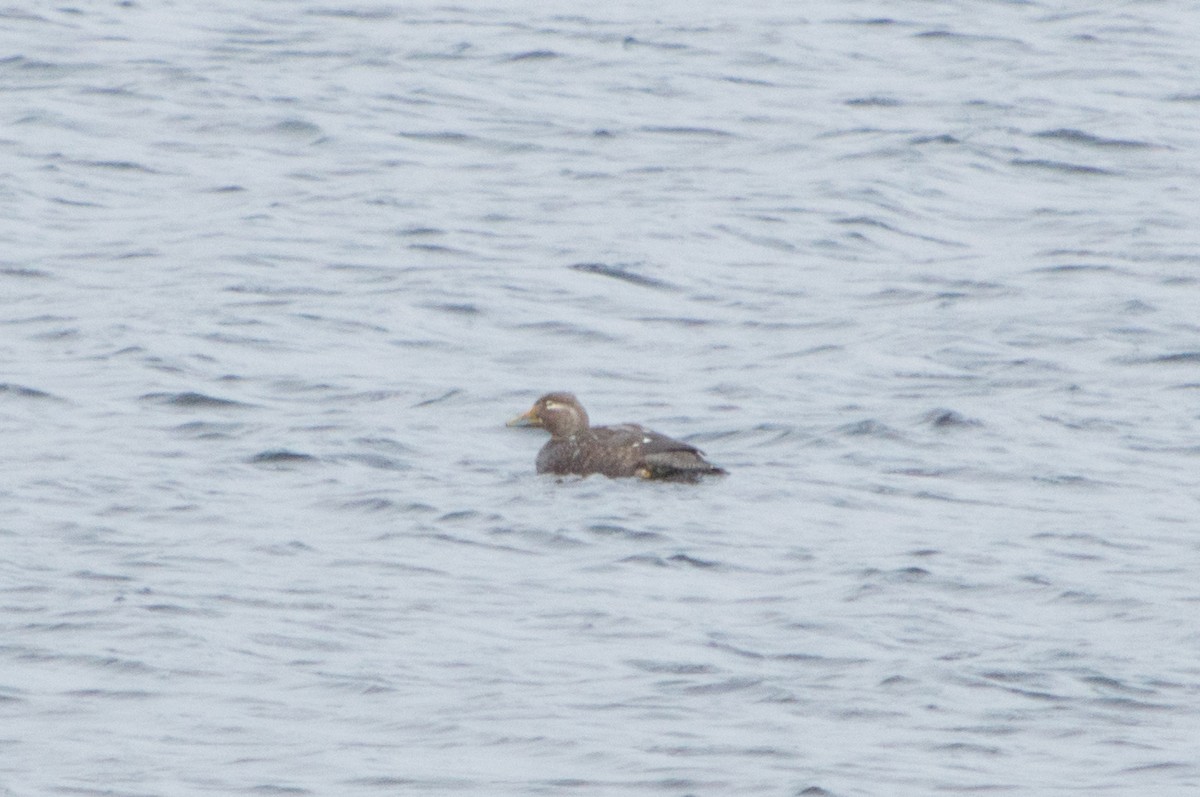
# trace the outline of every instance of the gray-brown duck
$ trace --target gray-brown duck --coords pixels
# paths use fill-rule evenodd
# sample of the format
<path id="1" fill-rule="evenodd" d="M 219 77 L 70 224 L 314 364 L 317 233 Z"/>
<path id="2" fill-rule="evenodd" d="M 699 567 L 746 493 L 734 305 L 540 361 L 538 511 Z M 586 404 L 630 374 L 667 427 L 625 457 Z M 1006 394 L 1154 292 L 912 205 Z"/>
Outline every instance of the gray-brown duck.
<path id="1" fill-rule="evenodd" d="M 537 455 L 536 466 L 539 473 L 591 475 L 599 473 L 609 477 L 631 477 L 682 482 L 694 482 L 706 475 L 724 475 L 726 471 L 707 462 L 698 448 L 635 424 L 601 427 L 591 427 L 587 413 L 574 395 L 566 392 L 552 392 L 541 397 L 530 410 L 508 422 L 508 426 L 531 426 L 545 428 L 552 436 Z"/>

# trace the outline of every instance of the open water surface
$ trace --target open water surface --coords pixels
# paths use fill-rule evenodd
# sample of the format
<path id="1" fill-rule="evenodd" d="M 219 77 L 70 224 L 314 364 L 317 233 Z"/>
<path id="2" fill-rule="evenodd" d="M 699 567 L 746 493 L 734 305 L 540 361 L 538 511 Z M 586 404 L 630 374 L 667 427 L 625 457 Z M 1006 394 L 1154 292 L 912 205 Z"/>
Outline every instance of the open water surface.
<path id="1" fill-rule="evenodd" d="M 0 790 L 13 795 L 661 795 L 1196 794 L 1200 784 L 1200 57 L 1200 8 L 1195 3 L 887 2 L 341 4 L 308 0 L 234 1 L 12 4 L 0 12 Z M 700 486 L 536 477 L 532 463 L 545 435 L 502 425 L 551 388 L 576 391 L 598 423 L 637 421 L 699 445 L 732 475 Z"/>

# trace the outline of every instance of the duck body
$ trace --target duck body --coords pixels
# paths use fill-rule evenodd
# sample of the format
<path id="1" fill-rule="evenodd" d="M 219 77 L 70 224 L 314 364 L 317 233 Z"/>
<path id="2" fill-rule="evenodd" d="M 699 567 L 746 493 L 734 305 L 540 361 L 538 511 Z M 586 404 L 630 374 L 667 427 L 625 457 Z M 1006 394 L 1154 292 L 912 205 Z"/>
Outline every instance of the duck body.
<path id="1" fill-rule="evenodd" d="M 702 452 L 693 446 L 635 424 L 591 427 L 586 412 L 573 394 L 555 391 L 540 398 L 529 411 L 509 422 L 509 426 L 534 426 L 546 428 L 552 437 L 538 453 L 536 464 L 538 473 L 586 475 L 600 474 L 613 478 L 629 477 L 680 482 L 694 482 L 705 476 L 723 475 L 727 472 L 705 460 Z"/>

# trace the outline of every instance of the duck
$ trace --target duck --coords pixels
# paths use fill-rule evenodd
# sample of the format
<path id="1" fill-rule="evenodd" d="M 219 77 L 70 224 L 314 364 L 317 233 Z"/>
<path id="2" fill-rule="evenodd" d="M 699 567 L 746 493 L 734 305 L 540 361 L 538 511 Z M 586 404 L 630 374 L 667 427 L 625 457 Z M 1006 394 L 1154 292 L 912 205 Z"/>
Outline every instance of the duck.
<path id="1" fill-rule="evenodd" d="M 708 462 L 696 447 L 635 424 L 624 424 L 613 426 L 591 426 L 587 412 L 573 393 L 556 391 L 544 395 L 526 412 L 507 422 L 509 427 L 540 427 L 550 433 L 551 438 L 539 451 L 536 461 L 537 472 L 541 474 L 572 475 L 585 476 L 599 474 L 612 478 L 634 477 L 649 480 L 695 483 L 703 477 L 727 475 L 727 471 Z"/>

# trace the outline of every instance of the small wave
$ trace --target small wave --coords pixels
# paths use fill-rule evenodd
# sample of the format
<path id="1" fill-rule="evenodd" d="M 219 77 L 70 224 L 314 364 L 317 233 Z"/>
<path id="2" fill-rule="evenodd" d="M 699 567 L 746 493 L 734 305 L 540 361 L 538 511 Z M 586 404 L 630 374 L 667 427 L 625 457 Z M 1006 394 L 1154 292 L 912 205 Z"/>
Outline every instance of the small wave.
<path id="1" fill-rule="evenodd" d="M 6 267 L 0 269 L 0 276 L 23 278 L 51 278 L 51 273 L 42 270 L 25 267 Z"/>
<path id="2" fill-rule="evenodd" d="M 302 137 L 306 138 L 320 136 L 323 132 L 321 128 L 316 124 L 302 119 L 291 118 L 285 119 L 271 126 L 268 130 L 274 132 L 290 136 Z"/>
<path id="3" fill-rule="evenodd" d="M 1152 364 L 1200 364 L 1200 351 L 1188 351 L 1161 355 L 1142 360 L 1141 362 Z"/>
<path id="4" fill-rule="evenodd" d="M 374 498 L 364 498 L 341 502 L 339 506 L 347 510 L 360 511 L 370 513 L 383 512 L 387 512 L 397 508 L 397 504 L 390 500 L 382 498 L 372 497 Z"/>
<path id="5" fill-rule="evenodd" d="M 74 577 L 86 580 L 112 582 L 129 582 L 134 580 L 130 576 L 108 573 L 101 573 L 89 570 L 83 570 L 73 573 Z"/>
<path id="6" fill-rule="evenodd" d="M 214 610 L 197 608 L 170 603 L 154 603 L 140 607 L 145 611 L 159 615 L 193 617 L 221 617 L 220 613 Z"/>
<path id="7" fill-rule="evenodd" d="M 1036 483 L 1067 487 L 1093 488 L 1097 488 L 1105 485 L 1107 483 L 1076 474 L 1050 474 L 1048 475 L 1037 475 L 1032 477 L 1032 481 Z"/>
<path id="8" fill-rule="evenodd" d="M 871 96 L 867 97 L 852 98 L 845 101 L 844 104 L 851 107 L 882 107 L 886 108 L 899 107 L 905 104 L 900 100 L 895 98 L 878 96 Z"/>
<path id="9" fill-rule="evenodd" d="M 683 43 L 669 42 L 658 42 L 645 40 L 632 36 L 626 36 L 622 42 L 623 46 L 627 49 L 634 46 L 642 46 L 661 50 L 676 51 L 692 49 L 689 45 Z"/>
<path id="10" fill-rule="evenodd" d="M 372 22 L 396 18 L 396 11 L 386 8 L 355 8 L 351 9 L 326 7 L 306 10 L 304 16 L 370 21 Z"/>
<path id="11" fill-rule="evenodd" d="M 863 659 L 843 657 L 829 657 L 809 653 L 781 652 L 767 653 L 738 646 L 719 640 L 713 640 L 706 643 L 707 647 L 734 655 L 739 658 L 756 661 L 778 661 L 819 665 L 826 665 L 837 668 L 865 663 Z"/>
<path id="12" fill-rule="evenodd" d="M 268 465 L 288 465 L 315 462 L 319 459 L 312 455 L 284 449 L 277 449 L 264 451 L 254 455 L 246 461 L 251 464 Z"/>
<path id="13" fill-rule="evenodd" d="M 457 522 L 469 520 L 484 519 L 483 513 L 475 510 L 455 510 L 445 513 L 436 519 L 440 522 Z"/>
<path id="14" fill-rule="evenodd" d="M 457 316 L 478 316 L 484 314 L 478 305 L 471 303 L 430 303 L 418 305 L 422 308 L 433 310 Z"/>
<path id="15" fill-rule="evenodd" d="M 159 172 L 136 162 L 130 161 L 111 160 L 89 161 L 79 160 L 81 161 L 74 161 L 75 164 L 94 168 L 108 169 L 125 172 L 139 172 L 145 174 L 158 174 Z"/>
<path id="16" fill-rule="evenodd" d="M 1042 131 L 1032 134 L 1037 138 L 1060 140 L 1068 142 L 1103 148 L 1123 148 L 1142 149 L 1159 148 L 1159 145 L 1137 140 L 1111 139 L 1098 136 L 1080 130 L 1065 128 Z"/>
<path id="17" fill-rule="evenodd" d="M 569 265 L 571 270 L 608 277 L 643 287 L 665 290 L 679 290 L 676 286 L 668 282 L 658 279 L 635 273 L 625 268 L 596 262 L 586 262 Z"/>
<path id="18" fill-rule="evenodd" d="M 953 410 L 938 408 L 931 411 L 924 416 L 923 422 L 938 429 L 947 429 L 977 427 L 983 425 L 980 421 L 969 418 Z"/>
<path id="19" fill-rule="evenodd" d="M 754 426 L 748 429 L 729 432 L 713 432 L 706 435 L 696 435 L 697 440 L 711 441 L 729 438 L 746 440 L 748 445 L 758 448 L 772 446 L 792 439 L 803 433 L 801 429 L 793 425 L 779 422 L 766 422 Z"/>
<path id="20" fill-rule="evenodd" d="M 454 255 L 458 256 L 471 254 L 469 250 L 435 243 L 416 242 L 406 245 L 409 250 L 433 254 L 437 254 Z"/>
<path id="21" fill-rule="evenodd" d="M 468 792 L 478 788 L 478 784 L 470 779 L 461 777 L 413 778 L 394 776 L 371 776 L 353 778 L 346 781 L 350 785 L 367 787 L 373 789 L 404 791 L 410 790 L 431 791 L 450 793 L 455 791 Z"/>
<path id="22" fill-rule="evenodd" d="M 140 690 L 116 690 L 93 688 L 70 690 L 63 693 L 67 697 L 88 699 L 93 698 L 126 699 L 149 699 L 159 697 L 158 693 Z"/>
<path id="23" fill-rule="evenodd" d="M 414 408 L 425 407 L 441 403 L 462 394 L 463 390 L 455 388 L 445 392 L 435 397 L 423 400 L 411 405 Z"/>
<path id="24" fill-rule="evenodd" d="M 666 557 L 662 557 L 650 554 L 639 554 L 623 558 L 619 561 L 624 564 L 644 564 L 662 568 L 672 568 L 687 567 L 699 569 L 714 569 L 724 567 L 720 562 L 699 559 L 682 553 Z"/>
<path id="25" fill-rule="evenodd" d="M 27 10 L 13 7 L 12 8 L 0 9 L 0 19 L 43 22 L 47 21 L 45 17 L 33 13 Z M 7 65 L 9 62 L 26 60 L 21 56 L 12 56 L 12 57 L 0 59 L 0 66 Z"/>
<path id="26" fill-rule="evenodd" d="M 685 687 L 683 691 L 689 694 L 700 694 L 704 695 L 732 693 L 754 688 L 763 684 L 763 679 L 751 676 L 744 677 L 731 677 L 715 683 L 696 684 Z"/>
<path id="27" fill-rule="evenodd" d="M 928 135 L 916 136 L 909 139 L 909 143 L 914 145 L 933 144 L 958 144 L 962 143 L 960 139 L 950 134 L 939 134 L 937 135 Z"/>
<path id="28" fill-rule="evenodd" d="M 767 87 L 774 87 L 778 84 L 766 80 L 739 76 L 723 76 L 720 80 L 738 85 L 745 85 Z"/>
<path id="29" fill-rule="evenodd" d="M 715 674 L 720 670 L 709 664 L 700 664 L 681 662 L 669 662 L 638 659 L 627 660 L 626 664 L 645 672 L 660 674 L 692 675 Z"/>
<path id="30" fill-rule="evenodd" d="M 973 44 L 985 42 L 1015 45 L 1025 48 L 1029 47 L 1019 40 L 1013 38 L 978 34 L 970 34 L 944 29 L 934 29 L 915 34 L 915 38 L 930 39 L 939 39 L 958 43 Z"/>
<path id="31" fill-rule="evenodd" d="M 293 796 L 314 794 L 312 790 L 305 788 L 289 786 L 285 786 L 269 783 L 262 783 L 254 786 L 250 791 L 257 795 L 276 795 Z"/>
<path id="32" fill-rule="evenodd" d="M 614 523 L 596 523 L 587 527 L 587 531 L 597 536 L 604 537 L 619 537 L 627 539 L 641 541 L 666 539 L 662 533 L 633 529 Z"/>
<path id="33" fill-rule="evenodd" d="M 1039 267 L 1031 270 L 1031 273 L 1072 273 L 1076 272 L 1091 273 L 1100 272 L 1098 273 L 1115 272 L 1119 270 L 1111 265 L 1101 264 L 1056 264 L 1049 266 Z"/>
<path id="34" fill-rule="evenodd" d="M 1045 159 L 1035 159 L 1015 158 L 1010 160 L 1010 165 L 1055 171 L 1075 175 L 1116 176 L 1118 172 L 1105 168 Z"/>
<path id="35" fill-rule="evenodd" d="M 509 62 L 536 61 L 540 61 L 556 59 L 561 57 L 560 54 L 552 50 L 539 49 L 524 52 L 513 55 L 503 60 Z"/>
<path id="36" fill-rule="evenodd" d="M 350 462 L 359 464 L 376 469 L 394 471 L 402 471 L 411 469 L 410 464 L 398 459 L 380 454 L 362 453 L 339 456 L 338 461 Z"/>
<path id="37" fill-rule="evenodd" d="M 401 132 L 397 134 L 399 137 L 415 141 L 458 144 L 478 141 L 478 137 L 454 131 L 438 131 L 436 132 Z"/>
<path id="38" fill-rule="evenodd" d="M 201 408 L 216 409 L 247 408 L 251 405 L 232 400 L 215 397 L 191 391 L 176 393 L 161 392 L 146 394 L 140 397 L 143 401 L 153 402 L 164 405 L 189 409 Z"/>
<path id="39" fill-rule="evenodd" d="M 11 396 L 24 399 L 47 400 L 61 401 L 61 399 L 51 394 L 40 390 L 19 385 L 12 383 L 0 383 L 0 396 Z"/>
<path id="40" fill-rule="evenodd" d="M 610 342 L 617 341 L 614 337 L 606 333 L 565 322 L 552 321 L 519 324 L 516 329 L 544 332 L 554 337 L 567 336 L 587 340 Z"/>
<path id="41" fill-rule="evenodd" d="M 1090 704 L 1108 709 L 1114 709 L 1125 715 L 1128 711 L 1162 712 L 1176 711 L 1178 707 L 1165 703 L 1155 703 L 1128 698 L 1107 696 L 1093 699 Z M 1140 771 L 1146 769 L 1169 768 L 1179 765 L 1170 763 L 1131 768 L 1129 771 Z"/>
<path id="42" fill-rule="evenodd" d="M 396 235 L 405 237 L 414 236 L 429 236 L 442 235 L 447 234 L 445 230 L 439 228 L 424 226 L 413 226 L 396 231 Z"/>
<path id="43" fill-rule="evenodd" d="M 275 633 L 255 633 L 248 638 L 255 643 L 266 647 L 300 651 L 341 652 L 346 647 L 341 643 L 333 640 L 317 638 L 313 636 L 303 636 Z"/>
<path id="44" fill-rule="evenodd" d="M 875 419 L 866 419 L 854 423 L 846 424 L 837 428 L 838 433 L 847 436 L 866 436 L 892 440 L 902 439 L 903 435 L 897 430 Z"/>
<path id="45" fill-rule="evenodd" d="M 1195 766 L 1193 762 L 1165 761 L 1160 761 L 1126 768 L 1120 771 L 1125 773 L 1160 772 L 1170 770 L 1178 770 L 1191 771 Z M 1142 708 L 1165 709 L 1169 707 L 1156 704 L 1142 704 L 1132 704 L 1136 708 Z"/>
<path id="46" fill-rule="evenodd" d="M 644 323 L 661 324 L 689 329 L 710 326 L 716 323 L 713 319 L 678 317 L 650 316 L 637 318 L 637 320 Z"/>
<path id="47" fill-rule="evenodd" d="M 682 126 L 644 126 L 639 129 L 643 132 L 660 134 L 734 138 L 736 134 L 715 128 Z"/>

